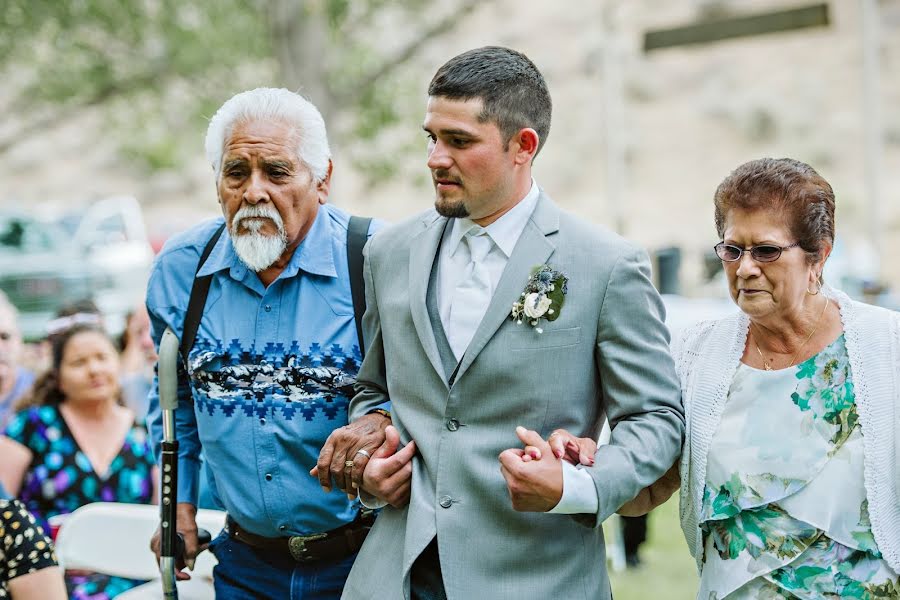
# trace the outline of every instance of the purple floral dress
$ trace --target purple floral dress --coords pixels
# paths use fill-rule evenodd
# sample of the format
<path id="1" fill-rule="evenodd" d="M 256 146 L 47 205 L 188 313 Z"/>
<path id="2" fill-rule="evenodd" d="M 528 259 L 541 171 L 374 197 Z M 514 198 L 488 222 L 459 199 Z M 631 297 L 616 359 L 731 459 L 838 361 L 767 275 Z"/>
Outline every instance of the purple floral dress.
<path id="1" fill-rule="evenodd" d="M 121 450 L 104 474 L 98 474 L 76 441 L 58 408 L 54 406 L 31 407 L 18 413 L 11 419 L 4 434 L 31 450 L 33 457 L 27 471 L 18 497 L 45 531 L 51 531 L 47 520 L 55 516 L 68 514 L 80 507 L 93 502 L 116 502 L 146 504 L 152 501 L 152 469 L 154 464 L 146 430 L 136 423 L 127 434 Z M 110 599 L 140 582 L 97 574 L 67 576 L 70 598 Z"/>

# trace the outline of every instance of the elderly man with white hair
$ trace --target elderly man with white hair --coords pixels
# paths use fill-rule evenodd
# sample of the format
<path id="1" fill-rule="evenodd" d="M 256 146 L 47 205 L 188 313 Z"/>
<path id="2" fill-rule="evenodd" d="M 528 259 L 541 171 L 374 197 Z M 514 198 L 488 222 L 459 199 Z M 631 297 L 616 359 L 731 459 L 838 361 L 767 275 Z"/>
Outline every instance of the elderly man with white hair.
<path id="1" fill-rule="evenodd" d="M 155 263 L 148 286 L 147 303 L 156 344 L 168 327 L 182 340 L 187 373 L 180 373 L 176 429 L 180 444 L 177 526 L 185 538 L 187 567 L 191 567 L 199 549 L 195 522 L 201 449 L 208 467 L 207 486 L 228 514 L 227 527 L 209 546 L 219 562 L 214 573 L 217 598 L 337 598 L 372 521 L 354 498 L 350 469 L 343 465 L 364 460 L 382 444 L 391 415 L 382 407 L 349 426 L 347 411 L 363 349 L 355 314 L 350 261 L 358 260 L 371 227 L 327 203 L 333 169 L 324 122 L 315 105 L 289 90 L 260 88 L 235 95 L 222 106 L 209 123 L 205 150 L 215 173 L 217 193 L 224 217 L 204 222 L 169 240 Z M 339 470 L 312 477 L 321 447 L 330 436 L 335 446 Z M 150 430 L 158 452 L 162 423 L 155 381 L 150 394 Z M 158 553 L 158 533 L 151 544 Z"/>

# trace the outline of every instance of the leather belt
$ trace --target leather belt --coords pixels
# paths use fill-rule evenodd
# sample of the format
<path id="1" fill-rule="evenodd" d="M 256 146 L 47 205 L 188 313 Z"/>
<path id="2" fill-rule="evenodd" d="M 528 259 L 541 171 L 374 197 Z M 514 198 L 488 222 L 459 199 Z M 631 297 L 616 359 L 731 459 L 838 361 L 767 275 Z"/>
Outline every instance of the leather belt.
<path id="1" fill-rule="evenodd" d="M 258 550 L 275 555 L 289 557 L 298 562 L 307 563 L 322 561 L 332 561 L 344 558 L 357 552 L 361 547 L 376 517 L 370 512 L 361 513 L 355 520 L 340 527 L 323 533 L 299 536 L 268 538 L 249 532 L 228 516 L 226 520 L 226 529 L 232 538 Z"/>

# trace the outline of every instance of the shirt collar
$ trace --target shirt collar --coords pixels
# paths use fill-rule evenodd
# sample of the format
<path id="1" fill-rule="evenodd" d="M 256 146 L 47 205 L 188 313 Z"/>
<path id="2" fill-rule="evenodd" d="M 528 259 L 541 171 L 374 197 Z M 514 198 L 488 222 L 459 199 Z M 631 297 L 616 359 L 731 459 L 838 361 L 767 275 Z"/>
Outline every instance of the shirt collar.
<path id="1" fill-rule="evenodd" d="M 335 265 L 334 231 L 329 206 L 326 204 L 319 206 L 314 223 L 294 253 L 288 265 L 279 278 L 293 277 L 300 270 L 310 274 L 331 277 L 338 277 Z"/>
<path id="2" fill-rule="evenodd" d="M 230 235 L 226 227 L 219 239 L 202 266 L 198 271 L 196 275 L 199 277 L 208 275 L 231 267 L 236 261 L 239 262 L 232 246 Z"/>
<path id="3" fill-rule="evenodd" d="M 503 215 L 484 229 L 501 251 L 509 258 L 536 205 L 540 193 L 540 189 L 533 178 L 529 191 L 524 198 Z M 456 252 L 463 237 L 474 227 L 478 227 L 471 219 L 465 218 L 454 219 L 453 227 L 448 238 L 450 257 Z"/>
<path id="4" fill-rule="evenodd" d="M 334 254 L 333 231 L 328 204 L 319 207 L 313 224 L 304 239 L 296 249 L 288 264 L 278 278 L 294 277 L 300 269 L 309 274 L 331 277 L 337 277 Z M 230 235 L 223 235 L 196 276 L 205 276 L 226 269 L 230 269 L 230 275 L 237 280 L 242 280 L 249 270 L 236 254 Z"/>

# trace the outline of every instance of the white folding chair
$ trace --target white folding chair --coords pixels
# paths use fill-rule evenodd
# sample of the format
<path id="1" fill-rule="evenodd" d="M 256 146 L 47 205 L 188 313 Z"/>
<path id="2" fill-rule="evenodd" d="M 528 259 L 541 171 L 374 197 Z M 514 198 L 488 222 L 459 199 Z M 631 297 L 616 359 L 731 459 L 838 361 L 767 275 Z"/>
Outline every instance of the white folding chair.
<path id="1" fill-rule="evenodd" d="M 149 548 L 149 540 L 159 525 L 159 507 L 151 505 L 108 503 L 93 503 L 77 509 L 63 521 L 55 542 L 58 559 L 64 568 L 85 570 L 117 576 L 151 581 L 116 597 L 125 600 L 154 599 L 163 598 L 159 569 L 153 554 Z M 213 600 L 212 570 L 216 562 L 213 554 L 207 551 L 198 555 L 191 580 L 178 583 L 179 600 Z M 197 526 L 211 532 L 214 538 L 225 525 L 225 512 L 201 509 L 197 513 Z"/>

